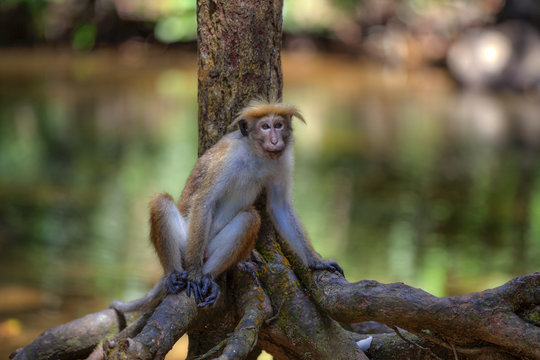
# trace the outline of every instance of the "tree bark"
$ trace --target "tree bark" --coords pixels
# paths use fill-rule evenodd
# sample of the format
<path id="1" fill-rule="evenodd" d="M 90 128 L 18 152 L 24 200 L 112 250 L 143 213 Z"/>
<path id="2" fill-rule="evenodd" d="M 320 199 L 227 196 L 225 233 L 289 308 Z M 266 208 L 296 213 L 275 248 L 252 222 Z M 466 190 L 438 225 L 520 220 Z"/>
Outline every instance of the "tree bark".
<path id="1" fill-rule="evenodd" d="M 194 299 L 183 293 L 168 296 L 155 308 L 145 313 L 119 314 L 110 309 L 95 313 L 47 331 L 29 345 L 13 354 L 14 359 L 162 359 L 179 337 L 188 331 L 190 340 L 188 358 L 255 359 L 263 348 L 277 359 L 368 359 L 355 342 L 363 338 L 355 330 L 361 321 L 374 320 L 388 325 L 391 332 L 375 336 L 372 345 L 366 353 L 371 359 L 540 359 L 540 272 L 521 277 L 495 289 L 457 297 L 439 298 L 403 284 L 382 284 L 372 281 L 349 283 L 343 278 L 331 273 L 305 269 L 285 244 L 280 241 L 264 209 L 262 197 L 259 203 L 262 223 L 256 246 L 250 259 L 235 266 L 218 280 L 223 293 L 212 308 L 197 309 Z M 198 0 L 199 80 L 199 155 L 214 144 L 225 132 L 236 112 L 253 97 L 280 98 L 282 91 L 282 79 L 280 59 L 281 43 L 281 0 L 236 0 L 230 1 Z"/>
<path id="2" fill-rule="evenodd" d="M 269 99 L 279 99 L 282 93 L 281 50 L 282 28 L 282 0 L 256 0 L 221 2 L 210 0 L 198 0 L 199 85 L 199 155 L 218 141 L 220 137 L 226 133 L 227 127 L 239 110 L 251 99 L 258 97 Z M 292 327 L 284 323 L 274 331 L 284 339 L 279 349 L 288 348 L 287 358 L 304 357 L 304 353 L 310 353 L 315 358 L 328 358 L 336 355 L 331 346 L 343 343 L 345 358 L 352 359 L 361 359 L 365 358 L 352 339 L 333 321 L 317 312 L 314 304 L 299 296 L 286 297 L 282 295 L 279 301 L 287 305 L 296 319 L 304 319 L 306 314 L 312 314 L 310 321 L 300 322 L 303 326 Z M 203 333 L 190 333 L 190 357 L 196 354 L 209 351 L 215 344 Z M 260 237 L 275 242 L 275 235 L 269 219 L 263 216 L 265 223 Z M 264 197 L 259 204 L 259 211 L 264 213 Z M 310 340 L 290 341 L 294 336 Z M 299 344 L 303 342 L 306 346 L 305 350 Z M 302 290 L 297 288 L 297 295 L 301 294 Z M 228 356 L 226 350 L 222 356 Z"/>
<path id="3" fill-rule="evenodd" d="M 282 0 L 238 0 L 230 1 L 208 0 L 197 0 L 198 39 L 198 91 L 199 113 L 199 156 L 219 140 L 227 132 L 227 127 L 238 111 L 251 99 L 258 96 L 266 98 L 280 98 L 282 93 L 281 49 L 282 33 Z"/>

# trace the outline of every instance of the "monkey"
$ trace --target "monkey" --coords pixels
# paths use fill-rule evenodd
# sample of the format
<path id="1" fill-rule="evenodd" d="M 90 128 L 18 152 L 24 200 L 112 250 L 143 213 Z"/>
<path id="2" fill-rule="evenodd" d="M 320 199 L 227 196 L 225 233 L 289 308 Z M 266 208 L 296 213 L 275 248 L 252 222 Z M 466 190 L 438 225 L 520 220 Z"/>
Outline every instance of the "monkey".
<path id="1" fill-rule="evenodd" d="M 123 312 L 157 304 L 168 293 L 177 293 L 186 289 L 188 297 L 193 293 L 198 307 L 213 305 L 221 292 L 215 280 L 226 270 L 239 261 L 247 258 L 251 252 L 260 226 L 260 217 L 253 205 L 262 190 L 267 192 L 267 210 L 274 225 L 282 239 L 286 241 L 304 265 L 314 270 L 327 270 L 343 274 L 343 270 L 335 261 L 323 259 L 314 249 L 308 236 L 293 207 L 292 201 L 293 139 L 291 120 L 294 116 L 305 123 L 304 117 L 294 106 L 283 102 L 255 99 L 239 112 L 229 127 L 238 129 L 227 134 L 199 158 L 187 180 L 177 205 L 169 194 L 157 194 L 150 203 L 150 238 L 164 271 L 164 276 L 144 298 L 127 303 L 115 301 L 110 306 Z"/>

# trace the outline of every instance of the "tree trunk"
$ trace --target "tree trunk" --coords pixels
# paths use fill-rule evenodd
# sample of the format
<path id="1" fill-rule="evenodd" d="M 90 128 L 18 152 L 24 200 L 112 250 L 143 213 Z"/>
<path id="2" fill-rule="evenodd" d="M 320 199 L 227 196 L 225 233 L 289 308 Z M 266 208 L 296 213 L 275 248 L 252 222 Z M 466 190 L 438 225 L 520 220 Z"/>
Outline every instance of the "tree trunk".
<path id="1" fill-rule="evenodd" d="M 259 205 L 262 223 L 256 246 L 250 259 L 235 266 L 219 279 L 222 294 L 213 308 L 198 309 L 194 300 L 183 292 L 168 296 L 155 308 L 143 313 L 121 314 L 109 309 L 99 312 L 46 331 L 38 339 L 13 354 L 14 359 L 162 359 L 180 337 L 189 331 L 190 342 L 188 358 L 254 359 L 263 348 L 277 359 L 368 359 L 355 342 L 363 337 L 357 333 L 367 331 L 358 322 L 372 320 L 388 325 L 374 339 L 366 354 L 372 359 L 540 359 L 540 272 L 515 279 L 498 288 L 479 293 L 447 298 L 438 298 L 403 284 L 382 284 L 372 281 L 349 283 L 342 277 L 323 271 L 311 271 L 303 267 L 288 247 L 278 239 L 268 217 Z M 279 98 L 283 89 L 280 59 L 282 1 L 260 0 L 225 1 L 198 0 L 199 64 L 199 155 L 214 144 L 225 132 L 235 113 L 253 97 Z"/>
<path id="2" fill-rule="evenodd" d="M 246 105 L 249 100 L 258 97 L 273 99 L 280 98 L 282 93 L 281 49 L 282 31 L 282 0 L 261 0 L 230 1 L 198 0 L 198 14 L 199 86 L 198 91 L 199 113 L 199 156 L 214 144 L 226 133 L 227 127 L 240 109 Z M 302 325 L 296 327 L 287 325 L 274 330 L 276 337 L 281 337 L 279 345 L 272 337 L 267 338 L 267 345 L 275 345 L 275 353 L 282 352 L 287 359 L 305 357 L 305 353 L 318 354 L 316 358 L 333 357 L 332 346 L 340 344 L 351 351 L 343 351 L 347 359 L 364 358 L 352 338 L 331 320 L 318 314 L 314 304 L 301 298 L 301 288 L 296 295 L 290 298 L 290 309 L 295 309 L 294 315 L 296 319 L 302 319 L 308 314 L 312 313 L 313 317 Z M 207 331 L 190 333 L 189 357 L 209 351 L 217 342 L 207 336 Z M 268 217 L 263 216 L 263 223 L 259 244 L 264 237 L 267 241 L 275 242 L 274 230 Z M 290 340 L 300 335 L 306 337 L 310 342 L 319 344 L 304 349 L 300 346 L 301 340 L 295 343 Z M 224 339 L 229 330 L 226 326 L 217 337 Z M 259 212 L 264 212 L 264 199 L 260 199 Z M 275 301 L 285 301 L 284 295 Z"/>
<path id="3" fill-rule="evenodd" d="M 281 49 L 282 31 L 282 0 L 247 0 L 239 1 L 197 0 L 198 39 L 198 60 L 199 144 L 199 156 L 219 140 L 226 132 L 228 126 L 235 115 L 249 100 L 257 96 L 267 98 L 280 98 L 282 93 Z"/>

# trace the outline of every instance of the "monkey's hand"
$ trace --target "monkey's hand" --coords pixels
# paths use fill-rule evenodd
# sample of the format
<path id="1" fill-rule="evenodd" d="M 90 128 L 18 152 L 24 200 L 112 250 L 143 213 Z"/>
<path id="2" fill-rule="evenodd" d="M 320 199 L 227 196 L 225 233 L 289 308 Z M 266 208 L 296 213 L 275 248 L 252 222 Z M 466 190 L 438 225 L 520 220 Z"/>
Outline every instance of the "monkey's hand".
<path id="1" fill-rule="evenodd" d="M 315 270 L 325 270 L 341 274 L 343 276 L 344 276 L 344 272 L 342 268 L 335 261 L 331 260 L 326 262 L 325 261 L 321 261 L 311 264 L 310 267 L 311 268 Z"/>
<path id="2" fill-rule="evenodd" d="M 208 274 L 203 276 L 200 280 L 192 280 L 188 279 L 186 287 L 187 295 L 190 296 L 192 292 L 198 307 L 205 307 L 214 304 L 220 294 L 220 290 L 218 285 L 213 279 L 211 275 Z"/>
<path id="3" fill-rule="evenodd" d="M 207 275 L 203 276 L 199 283 L 200 294 L 201 296 L 201 300 L 198 304 L 198 307 L 204 307 L 209 306 L 214 304 L 218 297 L 220 293 L 220 289 L 218 284 L 216 283 L 211 275 L 207 274 Z"/>
<path id="4" fill-rule="evenodd" d="M 188 273 L 185 271 L 181 272 L 173 271 L 166 280 L 165 284 L 167 292 L 172 294 L 176 294 L 185 289 L 188 285 Z"/>

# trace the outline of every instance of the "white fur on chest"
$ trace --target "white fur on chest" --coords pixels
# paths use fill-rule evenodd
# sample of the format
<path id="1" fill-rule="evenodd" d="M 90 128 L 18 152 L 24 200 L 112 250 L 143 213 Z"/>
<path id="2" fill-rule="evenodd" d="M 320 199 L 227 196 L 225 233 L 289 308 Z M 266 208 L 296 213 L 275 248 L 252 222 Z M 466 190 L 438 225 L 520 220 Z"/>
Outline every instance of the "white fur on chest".
<path id="1" fill-rule="evenodd" d="M 226 169 L 223 169 L 223 177 L 219 180 L 223 182 L 223 191 L 216 196 L 216 205 L 211 228 L 211 237 L 215 236 L 226 225 L 241 211 L 247 207 L 253 204 L 259 194 L 268 184 L 271 180 L 273 175 L 281 166 L 282 159 L 273 160 L 260 158 L 241 145 L 236 147 L 237 151 L 231 155 Z"/>

